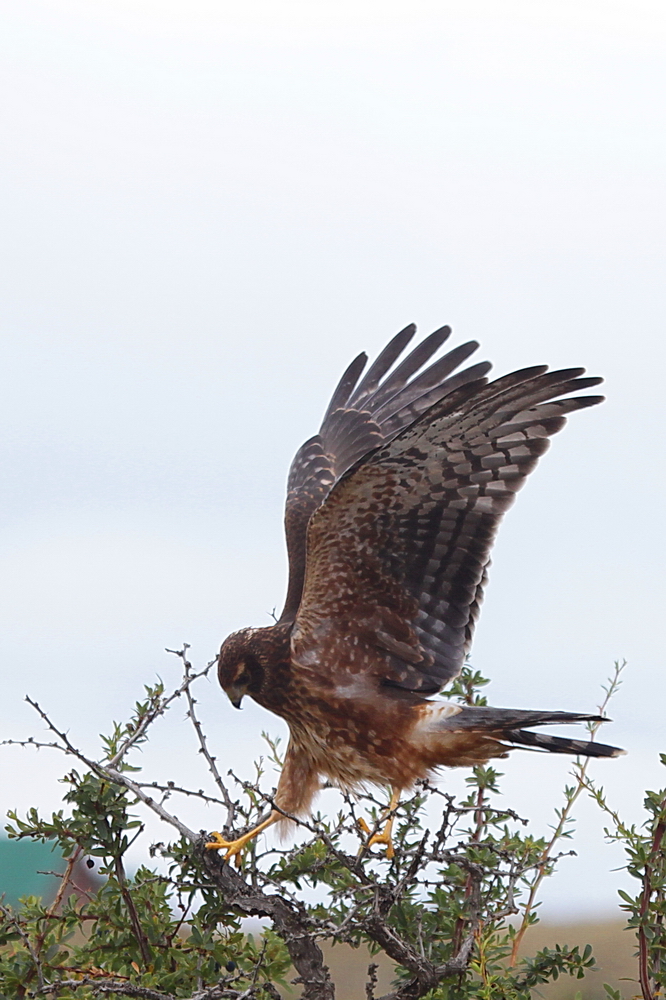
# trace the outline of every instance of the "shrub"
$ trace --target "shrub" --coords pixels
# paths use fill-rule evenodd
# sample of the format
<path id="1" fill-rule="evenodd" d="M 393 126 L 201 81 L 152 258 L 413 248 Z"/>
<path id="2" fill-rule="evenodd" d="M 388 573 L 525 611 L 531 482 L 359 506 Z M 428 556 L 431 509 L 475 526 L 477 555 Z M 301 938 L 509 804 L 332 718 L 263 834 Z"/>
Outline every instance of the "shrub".
<path id="1" fill-rule="evenodd" d="M 296 985 L 304 1000 L 332 1000 L 335 990 L 320 946 L 324 942 L 344 942 L 387 955 L 395 964 L 396 982 L 383 1000 L 529 998 L 533 989 L 564 974 L 579 979 L 595 965 L 590 947 L 556 945 L 525 959 L 517 954 L 527 928 L 537 920 L 535 907 L 540 886 L 555 870 L 560 842 L 570 835 L 571 809 L 586 788 L 608 812 L 606 801 L 587 776 L 587 761 L 577 761 L 552 835 L 535 839 L 515 812 L 494 805 L 500 774 L 492 767 L 474 767 L 467 778 L 468 794 L 459 801 L 425 781 L 396 808 L 395 855 L 391 860 L 368 849 L 360 820 L 369 814 L 376 831 L 387 807 L 379 794 L 342 795 L 337 814 L 298 821 L 299 843 L 287 848 L 270 846 L 262 839 L 251 842 L 239 871 L 205 848 L 207 835 L 191 830 L 167 808 L 173 796 L 199 797 L 225 811 L 224 836 L 237 835 L 256 823 L 273 803 L 263 760 L 251 782 L 221 776 L 196 712 L 195 686 L 213 665 L 195 673 L 184 649 L 178 653 L 185 669 L 181 685 L 167 696 L 161 683 L 147 688 L 127 724 L 115 724 L 98 760 L 87 758 L 34 701 L 33 705 L 53 735 L 50 742 L 24 741 L 24 746 L 56 748 L 68 757 L 66 807 L 45 820 L 34 808 L 23 818 L 10 814 L 9 836 L 55 842 L 68 862 L 55 900 L 47 906 L 37 897 L 26 897 L 17 910 L 3 905 L 0 932 L 0 997 L 47 997 L 75 1000 L 113 994 L 150 1000 L 278 997 Z M 664 985 L 664 832 L 666 820 L 665 793 L 648 793 L 651 825 L 645 834 L 623 826 L 613 812 L 614 836 L 622 838 L 630 852 L 630 869 L 643 883 L 638 898 L 622 895 L 638 933 L 643 997 L 652 1000 Z M 151 725 L 180 699 L 185 698 L 214 793 L 145 780 L 134 750 L 147 743 Z M 179 835 L 173 843 L 152 845 L 150 852 L 161 864 L 128 873 L 126 851 L 144 832 L 140 809 L 153 810 Z M 81 858 L 98 859 L 104 883 L 96 894 L 70 893 L 75 867 Z M 484 678 L 467 667 L 447 695 L 469 704 L 483 704 Z M 264 917 L 266 925 L 256 939 L 243 931 L 242 917 Z M 427 829 L 427 807 L 436 798 L 440 818 L 435 829 Z M 377 965 L 370 963 L 366 987 L 367 1000 L 375 996 Z M 280 764 L 280 744 L 268 739 L 268 761 Z M 622 666 L 616 666 L 602 708 L 617 689 Z"/>

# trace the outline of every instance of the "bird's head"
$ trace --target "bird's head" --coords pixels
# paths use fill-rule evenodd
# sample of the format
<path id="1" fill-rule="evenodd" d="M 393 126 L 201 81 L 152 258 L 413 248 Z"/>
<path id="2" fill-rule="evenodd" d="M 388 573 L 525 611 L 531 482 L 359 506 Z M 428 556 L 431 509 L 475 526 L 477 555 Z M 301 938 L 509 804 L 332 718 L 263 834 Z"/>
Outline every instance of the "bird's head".
<path id="1" fill-rule="evenodd" d="M 240 709 L 243 696 L 248 693 L 252 694 L 260 691 L 263 679 L 263 669 L 256 654 L 253 638 L 259 629 L 246 628 L 231 634 L 222 644 L 218 658 L 218 679 L 233 706 Z"/>
<path id="2" fill-rule="evenodd" d="M 243 695 L 248 694 L 265 707 L 270 707 L 271 691 L 284 685 L 284 672 L 290 662 L 290 634 L 292 627 L 290 623 L 281 623 L 265 628 L 246 628 L 231 634 L 223 643 L 218 656 L 218 679 L 234 707 L 240 708 Z"/>

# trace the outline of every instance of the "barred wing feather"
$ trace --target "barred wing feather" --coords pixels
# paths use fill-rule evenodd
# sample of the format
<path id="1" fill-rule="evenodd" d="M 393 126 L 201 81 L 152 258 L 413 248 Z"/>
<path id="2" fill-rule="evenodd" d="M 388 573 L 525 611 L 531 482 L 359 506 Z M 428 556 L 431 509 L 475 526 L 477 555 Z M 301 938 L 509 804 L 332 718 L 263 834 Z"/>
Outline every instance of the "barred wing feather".
<path id="1" fill-rule="evenodd" d="M 289 588 L 280 622 L 293 622 L 300 603 L 306 562 L 306 534 L 310 518 L 342 475 L 358 461 L 413 422 L 432 405 L 464 384 L 486 374 L 491 364 L 484 362 L 451 375 L 478 347 L 476 341 L 461 345 L 422 370 L 450 335 L 450 327 L 443 327 L 426 337 L 395 367 L 396 363 L 414 336 L 416 328 L 412 323 L 390 341 L 361 379 L 367 360 L 366 354 L 359 355 L 346 370 L 334 392 L 318 434 L 306 441 L 296 454 L 289 472 L 285 513 L 285 527 L 289 560 Z"/>
<path id="2" fill-rule="evenodd" d="M 549 372 L 544 366 L 515 372 L 487 385 L 484 379 L 469 382 L 446 394 L 420 417 L 359 462 L 336 483 L 310 520 L 305 584 L 293 635 L 293 656 L 298 660 L 334 674 L 339 650 L 346 650 L 346 668 L 374 674 L 376 681 L 405 693 L 433 694 L 458 674 L 470 643 L 486 579 L 489 556 L 499 522 L 548 445 L 550 437 L 564 426 L 567 413 L 599 403 L 604 397 L 568 395 L 599 383 L 601 378 L 582 378 L 583 369 Z"/>

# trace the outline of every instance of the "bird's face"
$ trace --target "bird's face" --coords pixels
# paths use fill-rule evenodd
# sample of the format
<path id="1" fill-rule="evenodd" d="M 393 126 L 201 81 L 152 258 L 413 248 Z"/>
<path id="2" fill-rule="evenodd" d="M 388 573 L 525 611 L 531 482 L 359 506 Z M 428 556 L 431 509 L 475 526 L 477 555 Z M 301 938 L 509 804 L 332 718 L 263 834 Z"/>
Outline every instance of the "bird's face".
<path id="1" fill-rule="evenodd" d="M 240 709 L 242 700 L 245 694 L 257 692 L 261 686 L 261 668 L 256 658 L 251 652 L 251 640 L 255 629 L 244 629 L 229 636 L 222 645 L 218 658 L 218 676 L 220 684 L 234 707 Z"/>

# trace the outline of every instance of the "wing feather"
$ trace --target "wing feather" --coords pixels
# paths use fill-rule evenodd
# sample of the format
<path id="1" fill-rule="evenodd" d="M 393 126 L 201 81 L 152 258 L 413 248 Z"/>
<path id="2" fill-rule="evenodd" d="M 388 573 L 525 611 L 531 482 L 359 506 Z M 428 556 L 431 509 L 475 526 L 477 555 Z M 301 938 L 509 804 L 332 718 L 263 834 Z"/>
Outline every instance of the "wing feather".
<path id="1" fill-rule="evenodd" d="M 367 355 L 363 352 L 356 357 L 350 364 L 343 374 L 334 392 L 324 417 L 324 422 L 338 409 L 346 405 L 368 360 Z"/>
<path id="2" fill-rule="evenodd" d="M 392 338 L 371 366 L 363 380 L 349 402 L 357 406 L 375 391 L 381 379 L 391 368 L 413 338 L 416 332 L 416 324 L 410 324 Z"/>
<path id="3" fill-rule="evenodd" d="M 448 376 L 466 360 L 479 346 L 478 342 L 470 341 L 449 352 L 428 368 L 420 375 L 407 384 L 403 383 L 400 387 L 386 385 L 386 391 L 383 385 L 372 398 L 373 408 L 376 419 L 382 419 L 388 411 L 394 412 L 422 396 L 429 390 L 443 385 Z M 447 391 L 451 390 L 452 386 L 447 386 Z"/>
<path id="4" fill-rule="evenodd" d="M 444 383 L 407 402 L 402 399 L 396 404 L 401 406 L 392 416 L 387 416 L 382 419 L 382 426 L 386 433 L 387 438 L 392 437 L 401 429 L 416 421 L 419 417 L 447 395 L 464 385 L 481 379 L 488 373 L 492 366 L 489 362 L 482 362 L 474 365 L 457 374 L 446 379 Z"/>
<path id="5" fill-rule="evenodd" d="M 583 369 L 549 372 L 542 366 L 513 373 L 489 384 L 480 378 L 449 391 L 421 416 L 359 462 L 338 481 L 310 521 L 306 580 L 293 634 L 293 656 L 334 672 L 340 665 L 327 662 L 327 649 L 338 647 L 337 637 L 360 669 L 373 671 L 378 682 L 406 692 L 434 693 L 459 672 L 471 640 L 487 576 L 490 551 L 502 517 L 549 444 L 549 437 L 563 427 L 567 413 L 601 402 L 602 396 L 567 396 L 602 380 L 582 377 Z"/>
<path id="6" fill-rule="evenodd" d="M 490 365 L 474 366 L 451 377 L 451 373 L 477 348 L 477 343 L 463 345 L 419 373 L 450 334 L 450 327 L 442 327 L 418 344 L 397 367 L 393 367 L 415 335 L 416 327 L 412 324 L 393 337 L 361 379 L 368 357 L 361 353 L 345 371 L 333 394 L 319 432 L 299 449 L 292 463 L 288 479 L 285 524 L 289 561 L 289 583 L 287 596 L 280 622 L 293 621 L 300 603 L 306 562 L 306 532 L 311 515 L 323 501 L 336 481 L 357 462 L 415 420 L 425 409 L 466 382 L 477 378 L 480 370 L 487 371 Z"/>
<path id="7" fill-rule="evenodd" d="M 372 400 L 372 408 L 375 412 L 383 401 L 390 398 L 405 387 L 409 379 L 425 365 L 451 334 L 451 327 L 445 326 L 431 334 L 413 349 L 407 357 L 367 398 L 366 407 Z M 359 403 L 358 399 L 354 398 L 352 402 Z M 431 372 L 434 365 L 426 370 Z M 430 384 L 435 384 L 436 379 Z"/>

